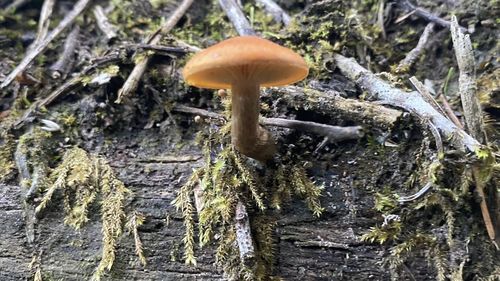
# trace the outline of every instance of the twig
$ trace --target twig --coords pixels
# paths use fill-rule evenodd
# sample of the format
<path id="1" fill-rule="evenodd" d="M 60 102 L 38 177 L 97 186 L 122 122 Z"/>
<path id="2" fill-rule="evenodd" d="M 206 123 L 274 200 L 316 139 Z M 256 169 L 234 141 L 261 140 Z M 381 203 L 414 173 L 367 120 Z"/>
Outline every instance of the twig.
<path id="1" fill-rule="evenodd" d="M 328 137 L 329 140 L 334 141 L 350 140 L 355 139 L 359 139 L 364 136 L 363 130 L 361 126 L 351 126 L 345 127 L 322 124 L 314 122 L 307 121 L 291 120 L 279 118 L 262 118 L 262 125 L 273 126 L 288 128 L 308 132 L 317 134 Z"/>
<path id="2" fill-rule="evenodd" d="M 131 44 L 126 46 L 129 47 L 133 47 L 139 49 L 150 50 L 158 52 L 170 53 L 174 53 L 185 54 L 189 52 L 193 52 L 193 50 L 187 47 L 173 47 L 157 45 L 145 44 L 140 43 L 138 44 Z"/>
<path id="3" fill-rule="evenodd" d="M 466 126 L 471 135 L 484 144 L 486 140 L 483 125 L 482 115 L 483 116 L 479 100 L 476 94 L 475 69 L 475 64 L 471 41 L 469 36 L 462 33 L 459 29 L 457 20 L 455 16 L 452 16 L 452 22 L 451 33 L 459 70 L 459 91 L 463 107 Z"/>
<path id="4" fill-rule="evenodd" d="M 415 92 L 405 92 L 399 89 L 393 87 L 389 84 L 357 63 L 354 59 L 350 59 L 338 54 L 334 54 L 334 59 L 341 72 L 347 77 L 353 81 L 358 85 L 369 92 L 374 98 L 391 105 L 402 108 L 424 119 L 429 119 L 434 125 L 457 149 L 461 150 L 465 149 L 469 151 L 474 152 L 483 146 L 477 140 L 455 125 L 447 118 L 438 112 L 435 108 L 425 101 L 419 93 Z"/>
<path id="5" fill-rule="evenodd" d="M 78 37 L 79 37 L 80 27 L 77 25 L 75 25 L 71 32 L 68 35 L 65 41 L 62 54 L 61 54 L 56 62 L 50 67 L 51 73 L 51 77 L 54 79 L 59 79 L 65 76 L 70 67 L 71 62 L 74 58 L 74 53 L 77 46 L 79 42 Z"/>
<path id="6" fill-rule="evenodd" d="M 179 39 L 175 39 L 176 42 L 179 46 L 184 48 L 190 51 L 191 52 L 198 52 L 202 50 L 202 49 L 196 46 L 191 45 Z"/>
<path id="7" fill-rule="evenodd" d="M 431 22 L 425 28 L 417 44 L 414 49 L 411 50 L 406 56 L 399 64 L 396 69 L 396 72 L 400 73 L 403 72 L 407 72 L 411 67 L 426 47 L 427 43 L 429 39 L 433 33 L 434 26 L 435 24 Z"/>
<path id="8" fill-rule="evenodd" d="M 245 205 L 240 201 L 238 201 L 235 212 L 235 220 L 236 238 L 238 245 L 240 254 L 240 258 L 243 264 L 249 267 L 253 266 L 254 261 L 255 257 L 255 252 L 252 238 L 251 233 L 250 223 L 246 209 Z"/>
<path id="9" fill-rule="evenodd" d="M 55 0 L 45 0 L 42 6 L 39 19 L 38 26 L 37 35 L 34 41 L 27 50 L 30 50 L 37 46 L 46 36 L 48 32 L 50 23 L 50 16 L 52 15 L 53 7 L 55 3 Z"/>
<path id="10" fill-rule="evenodd" d="M 0 85 L 0 89 L 1 89 L 9 85 L 18 74 L 24 71 L 29 64 L 40 54 L 45 50 L 52 40 L 59 36 L 61 32 L 65 30 L 85 9 L 91 0 L 80 0 L 73 6 L 73 10 L 60 22 L 58 26 L 51 31 L 30 53 L 26 55 L 20 63 L 4 80 Z"/>
<path id="11" fill-rule="evenodd" d="M 219 4 L 224 11 L 235 28 L 240 36 L 256 35 L 255 31 L 252 28 L 250 24 L 240 8 L 237 3 L 233 0 L 219 0 Z"/>
<path id="12" fill-rule="evenodd" d="M 275 103 L 278 102 L 284 102 L 288 107 L 296 109 L 300 108 L 317 112 L 322 114 L 333 115 L 339 119 L 353 121 L 357 123 L 369 125 L 371 127 L 386 130 L 392 128 L 404 114 L 399 110 L 388 108 L 378 104 L 340 97 L 340 93 L 332 91 L 322 92 L 316 90 L 293 86 L 266 89 L 261 96 L 271 100 Z"/>
<path id="13" fill-rule="evenodd" d="M 409 78 L 409 79 L 412 84 L 415 88 L 421 95 L 424 100 L 432 106 L 443 115 L 446 116 L 446 114 L 439 104 L 430 93 L 429 91 L 423 83 L 418 80 L 415 76 L 413 76 Z"/>
<path id="14" fill-rule="evenodd" d="M 451 22 L 443 19 L 441 17 L 437 16 L 426 10 L 419 7 L 417 7 L 411 3 L 407 0 L 398 0 L 397 2 L 399 6 L 409 12 L 411 12 L 417 16 L 426 20 L 430 22 L 433 22 L 443 27 L 450 28 L 451 24 Z M 466 32 L 467 30 L 463 27 L 459 27 L 462 32 Z"/>
<path id="15" fill-rule="evenodd" d="M 118 92 L 118 96 L 115 103 L 121 103 L 123 98 L 129 95 L 136 90 L 139 82 L 142 76 L 145 72 L 149 61 L 151 56 L 146 54 L 141 60 L 137 62 L 134 68 L 127 79 L 122 87 Z M 163 35 L 164 35 L 171 31 L 192 4 L 194 0 L 183 0 L 181 4 L 177 8 L 165 23 L 165 24 L 155 31 L 148 39 L 145 43 L 153 45 L 157 45 L 160 41 Z"/>
<path id="16" fill-rule="evenodd" d="M 439 98 L 449 119 L 453 121 L 455 125 L 457 125 L 459 128 L 464 129 L 462 124 L 460 120 L 457 117 L 451 107 L 446 97 L 447 95 L 448 84 L 454 72 L 454 68 L 452 67 L 451 66 L 448 72 L 444 83 L 440 88 L 438 95 Z"/>
<path id="17" fill-rule="evenodd" d="M 268 126 L 273 126 L 287 128 L 313 133 L 328 137 L 329 140 L 334 141 L 338 141 L 354 139 L 358 139 L 364 136 L 363 130 L 361 126 L 353 126 L 345 127 L 335 126 L 306 121 L 292 120 L 280 118 L 268 118 L 262 117 L 260 120 L 260 124 Z M 194 114 L 201 116 L 223 121 L 226 121 L 223 115 L 197 108 L 190 107 L 182 105 L 175 105 L 172 109 L 173 111 Z"/>
<path id="18" fill-rule="evenodd" d="M 20 7 L 30 1 L 28 0 L 15 0 L 5 8 L 5 12 L 6 11 L 13 13 Z"/>
<path id="19" fill-rule="evenodd" d="M 256 0 L 257 3 L 262 4 L 267 13 L 269 13 L 273 17 L 276 22 L 283 22 L 284 25 L 287 26 L 290 24 L 291 20 L 290 16 L 277 4 L 272 0 Z"/>
<path id="20" fill-rule="evenodd" d="M 116 29 L 113 25 L 109 23 L 108 19 L 103 9 L 100 5 L 95 5 L 94 10 L 93 8 L 93 13 L 97 23 L 97 25 L 102 32 L 103 32 L 107 39 L 109 43 L 110 42 L 117 37 Z"/>
<path id="21" fill-rule="evenodd" d="M 24 142 L 19 142 L 14 153 L 14 159 L 19 172 L 20 181 L 20 185 L 24 191 L 30 190 L 31 173 L 30 173 L 28 165 L 29 161 L 28 157 L 25 152 L 26 152 L 26 148 Z M 35 225 L 36 221 L 35 210 L 35 206 L 26 200 L 23 200 L 24 213 L 25 219 L 25 226 L 26 238 L 29 244 L 33 243 L 35 239 Z"/>
<path id="22" fill-rule="evenodd" d="M 484 129 L 481 108 L 479 100 L 476 94 L 475 69 L 475 64 L 471 41 L 469 35 L 465 35 L 460 31 L 456 17 L 452 15 L 451 33 L 459 70 L 459 88 L 467 129 L 470 133 L 482 143 L 486 143 L 487 141 Z M 472 171 L 475 180 L 477 192 L 480 198 L 480 206 L 483 218 L 487 231 L 489 237 L 497 248 L 499 248 L 495 241 L 496 237 L 495 228 L 487 205 L 485 192 L 486 182 L 482 173 L 481 165 L 473 164 Z"/>

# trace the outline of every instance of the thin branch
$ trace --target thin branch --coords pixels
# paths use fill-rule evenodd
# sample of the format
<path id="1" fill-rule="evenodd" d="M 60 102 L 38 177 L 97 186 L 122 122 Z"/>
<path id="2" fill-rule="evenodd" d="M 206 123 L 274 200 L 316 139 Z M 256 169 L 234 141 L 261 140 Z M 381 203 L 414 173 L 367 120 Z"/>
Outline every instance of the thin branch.
<path id="1" fill-rule="evenodd" d="M 38 45 L 47 35 L 49 29 L 50 21 L 50 16 L 52 15 L 53 7 L 55 3 L 55 0 L 45 0 L 42 6 L 39 19 L 38 26 L 37 35 L 34 41 L 27 50 L 30 50 Z"/>
<path id="2" fill-rule="evenodd" d="M 267 118 L 263 117 L 259 119 L 262 125 L 279 127 L 293 129 L 306 132 L 313 133 L 327 137 L 331 141 L 338 141 L 356 139 L 362 138 L 364 134 L 361 126 L 353 126 L 345 127 L 335 126 L 306 121 L 292 120 L 280 118 Z M 223 115 L 197 108 L 190 107 L 182 105 L 175 105 L 172 109 L 172 111 L 187 113 L 197 115 L 222 121 L 226 121 Z"/>
<path id="3" fill-rule="evenodd" d="M 427 87 L 414 76 L 413 76 L 409 78 L 409 79 L 412 84 L 415 88 L 421 95 L 424 100 L 432 106 L 444 116 L 446 116 L 445 112 L 439 104 L 434 98 L 431 94 Z"/>
<path id="4" fill-rule="evenodd" d="M 246 17 L 243 13 L 238 4 L 233 0 L 219 0 L 220 5 L 235 28 L 240 36 L 256 35 L 255 31 L 252 28 Z"/>
<path id="5" fill-rule="evenodd" d="M 111 24 L 110 24 L 108 19 L 103 9 L 100 5 L 95 5 L 94 10 L 93 8 L 93 13 L 97 23 L 97 25 L 102 32 L 103 32 L 106 37 L 107 41 L 110 42 L 117 37 L 116 28 Z"/>
<path id="6" fill-rule="evenodd" d="M 263 125 L 280 127 L 293 129 L 306 132 L 313 133 L 327 137 L 331 141 L 339 141 L 348 140 L 359 139 L 365 135 L 361 126 L 349 126 L 345 127 L 322 124 L 314 122 L 307 121 L 291 120 L 279 118 L 262 118 L 262 123 Z"/>
<path id="7" fill-rule="evenodd" d="M 165 24 L 155 31 L 146 41 L 147 44 L 156 45 L 158 44 L 163 36 L 171 31 L 186 12 L 193 2 L 195 0 L 184 0 L 177 8 L 165 23 Z M 115 103 L 121 103 L 123 98 L 129 95 L 136 90 L 139 82 L 142 76 L 145 72 L 149 61 L 151 56 L 146 54 L 141 60 L 137 62 L 134 68 L 127 79 L 122 87 L 118 92 L 118 96 Z"/>
<path id="8" fill-rule="evenodd" d="M 275 21 L 279 23 L 282 22 L 286 26 L 290 25 L 291 20 L 290 16 L 277 4 L 272 0 L 256 0 L 256 2 L 262 5 L 266 11 L 268 13 L 273 17 Z"/>
<path id="9" fill-rule="evenodd" d="M 470 133 L 482 143 L 487 143 L 483 120 L 483 116 L 480 103 L 476 93 L 475 64 L 471 40 L 469 36 L 462 33 L 459 28 L 457 18 L 452 16 L 451 34 L 459 71 L 459 88 L 467 129 Z M 482 174 L 483 167 L 479 164 L 473 164 L 472 171 L 475 180 L 477 192 L 480 198 L 480 206 L 483 218 L 487 231 L 489 237 L 498 250 L 499 247 L 496 241 L 496 236 L 495 227 L 488 208 L 485 191 L 486 183 Z"/>
<path id="10" fill-rule="evenodd" d="M 441 18 L 422 8 L 416 6 L 411 3 L 407 0 L 398 0 L 397 3 L 400 7 L 407 11 L 412 13 L 413 14 L 430 22 L 433 22 L 440 26 L 448 28 L 450 28 L 451 24 L 451 22 Z M 459 27 L 462 32 L 466 32 L 467 30 L 463 27 Z"/>
<path id="11" fill-rule="evenodd" d="M 460 31 L 456 17 L 453 15 L 452 20 L 451 35 L 459 69 L 459 91 L 463 107 L 466 126 L 471 135 L 477 139 L 482 143 L 486 143 L 485 133 L 483 125 L 483 116 L 480 103 L 476 93 L 476 89 L 475 64 L 471 41 L 469 35 L 465 35 Z"/>
<path id="12" fill-rule="evenodd" d="M 65 77 L 70 68 L 71 63 L 74 58 L 75 49 L 79 43 L 79 38 L 80 27 L 77 25 L 75 25 L 71 32 L 68 35 L 65 41 L 62 54 L 61 54 L 56 62 L 50 67 L 51 73 L 51 77 L 54 79 L 60 79 L 61 77 Z"/>
<path id="13" fill-rule="evenodd" d="M 407 53 L 406 57 L 400 62 L 395 71 L 399 73 L 403 72 L 407 72 L 419 57 L 426 47 L 429 39 L 433 33 L 433 31 L 435 24 L 431 22 L 425 28 L 417 44 L 414 49 Z"/>
<path id="14" fill-rule="evenodd" d="M 415 92 L 406 92 L 393 87 L 390 83 L 386 82 L 357 63 L 354 59 L 350 59 L 338 54 L 334 54 L 334 60 L 342 73 L 372 95 L 375 99 L 394 106 L 402 108 L 424 119 L 429 119 L 445 138 L 449 140 L 459 150 L 467 150 L 473 152 L 482 147 L 481 143 L 458 127 L 450 120 L 438 112 L 435 108 L 425 101 L 419 93 Z"/>
<path id="15" fill-rule="evenodd" d="M 286 104 L 289 108 L 309 110 L 326 115 L 334 116 L 338 119 L 353 121 L 360 124 L 365 124 L 371 127 L 386 130 L 391 128 L 403 117 L 403 113 L 399 110 L 386 107 L 374 103 L 345 98 L 341 97 L 339 92 L 331 91 L 326 92 L 294 86 L 288 86 L 286 87 L 278 87 L 264 90 L 261 96 L 265 99 L 269 99 L 275 103 L 282 102 Z"/>
<path id="16" fill-rule="evenodd" d="M 91 0 L 80 0 L 73 6 L 73 10 L 60 22 L 58 26 L 51 31 L 31 52 L 26 55 L 20 63 L 4 80 L 0 85 L 0 89 L 4 88 L 10 84 L 15 78 L 19 73 L 23 72 L 30 63 L 40 54 L 46 49 L 48 45 L 66 29 L 85 9 Z"/>
<path id="17" fill-rule="evenodd" d="M 5 12 L 6 11 L 13 13 L 19 8 L 26 4 L 30 0 L 15 0 L 5 8 Z"/>
<path id="18" fill-rule="evenodd" d="M 238 200 L 235 212 L 235 222 L 236 238 L 238 245 L 240 254 L 240 258 L 243 264 L 249 267 L 251 267 L 255 261 L 255 253 L 253 241 L 251 233 L 250 223 L 248 215 L 246 208 L 242 202 Z"/>

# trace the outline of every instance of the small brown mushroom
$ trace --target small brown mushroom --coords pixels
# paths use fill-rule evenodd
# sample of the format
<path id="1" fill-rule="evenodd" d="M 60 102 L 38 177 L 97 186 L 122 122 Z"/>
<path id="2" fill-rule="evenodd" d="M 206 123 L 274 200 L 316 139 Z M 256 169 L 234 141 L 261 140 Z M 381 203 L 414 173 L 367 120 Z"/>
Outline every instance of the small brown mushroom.
<path id="1" fill-rule="evenodd" d="M 183 71 L 184 78 L 188 84 L 201 88 L 220 89 L 231 89 L 232 95 L 232 126 L 231 130 L 232 142 L 236 149 L 246 156 L 262 161 L 271 158 L 276 149 L 274 141 L 270 133 L 258 125 L 259 113 L 259 97 L 260 87 L 281 86 L 293 83 L 304 79 L 308 74 L 309 69 L 303 58 L 291 50 L 276 44 L 268 40 L 253 36 L 242 36 L 226 40 L 197 53 L 186 65 Z"/>

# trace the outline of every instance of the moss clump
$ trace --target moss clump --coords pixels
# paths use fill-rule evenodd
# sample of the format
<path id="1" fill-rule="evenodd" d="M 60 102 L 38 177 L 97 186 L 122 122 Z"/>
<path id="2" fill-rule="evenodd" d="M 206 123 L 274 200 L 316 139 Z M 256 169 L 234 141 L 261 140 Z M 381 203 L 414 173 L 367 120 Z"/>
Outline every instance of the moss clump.
<path id="1" fill-rule="evenodd" d="M 2 130 L 0 133 L 0 182 L 4 182 L 9 179 L 13 172 L 15 167 L 15 163 L 14 162 L 13 157 L 15 146 L 14 136 Z"/>
<path id="2" fill-rule="evenodd" d="M 77 229 L 81 228 L 88 220 L 88 210 L 97 200 L 101 206 L 101 217 L 103 225 L 103 241 L 102 258 L 93 276 L 93 280 L 99 280 L 106 270 L 111 270 L 115 259 L 117 240 L 122 234 L 126 216 L 124 209 L 125 200 L 131 193 L 116 176 L 109 165 L 101 158 L 87 154 L 83 149 L 75 147 L 66 151 L 61 162 L 52 172 L 50 176 L 51 183 L 45 191 L 40 203 L 36 208 L 37 215 L 43 211 L 51 201 L 55 191 L 60 190 L 63 194 L 65 214 L 65 223 Z M 136 221 L 135 226 L 141 224 Z"/>
<path id="3" fill-rule="evenodd" d="M 195 211 L 198 215 L 199 245 L 204 246 L 215 240 L 217 245 L 216 256 L 217 264 L 223 267 L 227 279 L 248 280 L 267 280 L 275 278 L 273 274 L 274 240 L 273 235 L 276 224 L 276 212 L 269 209 L 280 209 L 294 194 L 302 197 L 315 216 L 319 216 L 323 210 L 319 203 L 322 187 L 315 185 L 306 175 L 304 168 L 298 165 L 286 164 L 281 164 L 274 170 L 269 167 L 267 176 L 259 176 L 262 173 L 231 148 L 227 125 L 219 131 L 206 134 L 200 133 L 198 139 L 203 141 L 203 149 L 205 157 L 205 166 L 195 170 L 190 178 L 182 188 L 173 203 L 182 213 L 186 230 L 184 240 L 184 258 L 187 264 L 197 264 L 194 253 L 195 243 Z M 252 234 L 255 239 L 256 253 L 255 258 L 256 264 L 252 267 L 245 265 L 240 261 L 238 249 L 235 242 L 236 237 L 234 223 L 235 210 L 238 200 L 246 205 L 250 213 Z M 224 147 L 219 150 L 221 143 Z M 191 199 L 194 193 L 195 200 Z"/>

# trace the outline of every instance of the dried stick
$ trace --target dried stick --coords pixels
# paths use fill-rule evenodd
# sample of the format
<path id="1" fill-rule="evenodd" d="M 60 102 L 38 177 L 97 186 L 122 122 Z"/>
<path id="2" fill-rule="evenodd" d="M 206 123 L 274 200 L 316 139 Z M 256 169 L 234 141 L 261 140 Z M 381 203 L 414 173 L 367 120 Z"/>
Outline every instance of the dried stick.
<path id="1" fill-rule="evenodd" d="M 451 24 L 451 22 L 443 19 L 422 8 L 418 7 L 417 7 L 411 3 L 407 0 L 398 0 L 397 2 L 399 6 L 409 12 L 411 12 L 417 16 L 426 20 L 430 22 L 433 22 L 440 26 L 448 28 L 450 28 Z M 463 27 L 459 27 L 462 32 L 466 32 L 467 30 Z"/>
<path id="2" fill-rule="evenodd" d="M 19 142 L 14 153 L 14 158 L 17 168 L 19 172 L 19 179 L 20 185 L 24 191 L 28 191 L 29 194 L 30 186 L 30 181 L 32 180 L 28 165 L 29 161 L 28 157 L 26 153 L 27 148 L 23 142 Z M 23 200 L 23 204 L 24 210 L 26 239 L 29 244 L 33 243 L 35 239 L 35 226 L 36 222 L 35 209 L 34 205 L 27 200 Z"/>
<path id="3" fill-rule="evenodd" d="M 111 41 L 117 37 L 116 29 L 113 25 L 109 23 L 108 19 L 103 9 L 100 5 L 95 5 L 94 10 L 93 8 L 93 13 L 97 23 L 98 28 L 104 33 L 108 42 Z"/>
<path id="4" fill-rule="evenodd" d="M 22 6 L 28 2 L 30 1 L 28 0 L 15 0 L 5 8 L 5 11 L 10 11 L 8 12 L 14 13 L 18 8 Z"/>
<path id="5" fill-rule="evenodd" d="M 313 133 L 327 137 L 331 141 L 338 141 L 356 139 L 362 138 L 364 134 L 361 126 L 354 126 L 344 127 L 328 125 L 314 122 L 294 120 L 279 118 L 267 118 L 263 117 L 259 119 L 262 125 L 279 127 L 293 129 Z M 190 107 L 182 105 L 175 105 L 172 109 L 173 111 L 194 114 L 201 116 L 223 121 L 226 121 L 223 115 L 197 108 Z"/>
<path id="6" fill-rule="evenodd" d="M 290 16 L 277 4 L 272 0 L 256 0 L 256 2 L 262 5 L 268 14 L 269 13 L 273 17 L 276 22 L 283 22 L 284 25 L 287 26 L 290 24 L 291 20 Z"/>
<path id="7" fill-rule="evenodd" d="M 434 98 L 431 94 L 427 87 L 414 76 L 413 76 L 409 78 L 409 79 L 412 84 L 415 88 L 421 95 L 424 100 L 432 106 L 444 116 L 446 116 L 445 112 L 439 104 Z"/>
<path id="8" fill-rule="evenodd" d="M 403 72 L 407 72 L 415 62 L 417 59 L 419 57 L 426 47 L 427 43 L 429 39 L 433 33 L 433 31 L 435 24 L 431 22 L 425 28 L 415 48 L 410 51 L 406 56 L 399 64 L 396 69 L 396 72 L 400 73 Z"/>
<path id="9" fill-rule="evenodd" d="M 323 92 L 316 90 L 293 86 L 288 86 L 269 89 L 265 90 L 261 96 L 270 100 L 284 102 L 288 107 L 295 108 L 301 108 L 329 115 L 333 115 L 340 119 L 352 121 L 359 123 L 365 124 L 371 127 L 386 130 L 392 128 L 404 114 L 399 110 L 388 108 L 378 104 L 340 97 L 340 93 L 333 91 Z"/>
<path id="10" fill-rule="evenodd" d="M 255 31 L 252 28 L 250 24 L 237 3 L 233 0 L 219 0 L 219 4 L 226 14 L 240 36 L 256 35 Z"/>
<path id="11" fill-rule="evenodd" d="M 465 35 L 460 31 L 456 17 L 452 15 L 451 33 L 459 70 L 459 91 L 461 98 L 467 129 L 471 134 L 482 143 L 487 143 L 482 116 L 483 116 L 479 100 L 476 94 L 475 69 L 475 64 L 471 41 L 469 35 Z M 472 168 L 472 172 L 475 180 L 477 192 L 480 198 L 480 206 L 483 218 L 487 231 L 489 237 L 497 248 L 499 248 L 495 241 L 496 237 L 495 230 L 486 201 L 486 196 L 484 190 L 486 186 L 486 182 L 481 174 L 481 165 L 473 164 Z"/>
<path id="12" fill-rule="evenodd" d="M 459 29 L 457 20 L 455 16 L 452 16 L 452 22 L 451 31 L 452 39 L 459 69 L 459 91 L 461 98 L 467 129 L 473 137 L 477 139 L 482 143 L 486 142 L 482 116 L 483 116 L 480 103 L 476 93 L 475 70 L 475 64 L 471 41 L 469 36 L 462 33 Z"/>
<path id="13" fill-rule="evenodd" d="M 52 15 L 53 7 L 55 3 L 55 0 L 45 0 L 42 6 L 42 7 L 39 20 L 38 25 L 37 35 L 34 41 L 27 50 L 30 50 L 38 45 L 46 36 L 48 32 L 50 23 L 50 16 Z"/>
<path id="14" fill-rule="evenodd" d="M 122 87 L 118 92 L 118 96 L 115 103 L 121 103 L 123 98 L 129 95 L 136 90 L 139 82 L 142 76 L 145 72 L 149 61 L 151 57 L 150 55 L 145 55 L 141 60 L 137 62 L 134 68 Z M 165 23 L 163 26 L 158 29 L 147 39 L 145 43 L 149 44 L 154 45 L 158 44 L 162 37 L 164 35 L 171 31 L 192 4 L 194 0 L 183 0 L 181 4 L 177 8 Z"/>
<path id="15" fill-rule="evenodd" d="M 80 27 L 76 24 L 67 37 L 63 49 L 63 53 L 59 56 L 58 60 L 50 67 L 51 73 L 51 77 L 54 79 L 59 79 L 66 75 L 67 71 L 69 71 L 71 62 L 73 59 L 75 50 L 79 42 L 78 38 L 80 30 Z"/>
<path id="16" fill-rule="evenodd" d="M 393 87 L 389 84 L 358 64 L 354 59 L 350 59 L 338 54 L 334 54 L 334 59 L 341 72 L 347 77 L 353 81 L 359 86 L 366 90 L 378 100 L 396 107 L 402 108 L 424 119 L 429 119 L 445 138 L 449 140 L 458 150 L 466 150 L 474 152 L 483 146 L 474 138 L 458 127 L 447 118 L 438 112 L 435 108 L 425 101 L 419 93 L 415 92 L 406 92 Z"/>
<path id="17" fill-rule="evenodd" d="M 31 52 L 26 55 L 20 63 L 4 80 L 0 85 L 0 89 L 4 88 L 10 84 L 19 73 L 23 72 L 26 68 L 38 55 L 42 53 L 53 40 L 60 35 L 60 33 L 66 29 L 85 9 L 91 0 L 80 0 L 73 6 L 73 10 L 60 22 L 58 26 L 53 29 Z"/>
<path id="18" fill-rule="evenodd" d="M 235 212 L 235 220 L 236 238 L 238 245 L 240 254 L 240 258 L 243 264 L 250 267 L 254 265 L 253 264 L 255 259 L 255 252 L 252 238 L 251 233 L 250 223 L 248 215 L 246 208 L 242 202 L 238 200 Z"/>

